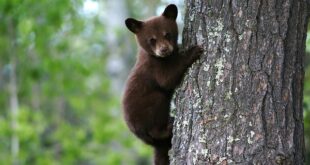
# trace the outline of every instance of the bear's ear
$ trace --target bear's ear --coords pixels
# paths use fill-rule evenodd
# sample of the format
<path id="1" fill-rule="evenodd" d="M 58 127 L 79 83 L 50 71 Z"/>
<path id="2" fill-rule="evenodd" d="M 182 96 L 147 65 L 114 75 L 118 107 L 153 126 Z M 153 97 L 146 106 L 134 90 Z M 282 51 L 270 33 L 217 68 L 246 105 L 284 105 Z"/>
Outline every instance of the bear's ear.
<path id="1" fill-rule="evenodd" d="M 127 27 L 131 32 L 136 33 L 140 30 L 141 30 L 142 26 L 143 26 L 143 22 L 141 21 L 136 20 L 132 18 L 129 18 L 125 20 L 125 23 Z"/>
<path id="2" fill-rule="evenodd" d="M 178 10 L 176 6 L 177 5 L 171 4 L 167 6 L 164 11 L 162 15 L 163 16 L 170 19 L 176 20 L 178 12 Z"/>

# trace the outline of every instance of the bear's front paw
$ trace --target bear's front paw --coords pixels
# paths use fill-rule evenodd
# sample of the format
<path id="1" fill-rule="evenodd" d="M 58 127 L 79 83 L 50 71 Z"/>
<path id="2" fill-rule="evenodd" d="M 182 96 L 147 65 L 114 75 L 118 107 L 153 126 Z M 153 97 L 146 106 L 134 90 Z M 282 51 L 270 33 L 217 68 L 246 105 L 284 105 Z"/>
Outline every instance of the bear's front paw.
<path id="1" fill-rule="evenodd" d="M 198 59 L 202 54 L 204 50 L 202 47 L 203 46 L 194 46 L 190 48 L 188 52 L 188 54 L 192 59 L 194 61 Z"/>

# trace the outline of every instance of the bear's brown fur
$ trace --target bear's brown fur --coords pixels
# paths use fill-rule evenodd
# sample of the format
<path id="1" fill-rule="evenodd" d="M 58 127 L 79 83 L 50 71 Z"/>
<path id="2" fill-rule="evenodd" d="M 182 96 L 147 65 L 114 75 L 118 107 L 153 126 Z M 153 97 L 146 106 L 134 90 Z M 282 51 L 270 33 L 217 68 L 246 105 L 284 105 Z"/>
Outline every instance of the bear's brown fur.
<path id="1" fill-rule="evenodd" d="M 140 48 L 137 61 L 127 81 L 122 101 L 123 105 L 124 117 L 129 128 L 134 134 L 148 144 L 153 146 L 155 151 L 154 161 L 156 165 L 164 165 L 169 164 L 168 152 L 171 147 L 172 130 L 173 120 L 169 115 L 170 103 L 174 90 L 180 82 L 187 68 L 199 57 L 202 52 L 201 47 L 195 46 L 184 52 L 185 55 L 180 55 L 177 44 L 178 31 L 176 22 L 177 12 L 177 7 L 172 4 L 167 6 L 165 10 L 161 16 L 153 17 L 145 21 L 139 21 L 129 17 L 125 22 L 128 29 L 135 33 L 138 44 Z"/>

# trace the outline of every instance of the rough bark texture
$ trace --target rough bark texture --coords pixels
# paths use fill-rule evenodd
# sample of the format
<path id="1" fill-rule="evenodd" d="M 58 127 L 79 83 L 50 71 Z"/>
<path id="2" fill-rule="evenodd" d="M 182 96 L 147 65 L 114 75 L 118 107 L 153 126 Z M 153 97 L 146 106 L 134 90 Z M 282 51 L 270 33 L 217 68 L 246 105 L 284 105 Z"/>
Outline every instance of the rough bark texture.
<path id="1" fill-rule="evenodd" d="M 171 156 L 172 164 L 180 165 L 207 164 L 304 164 L 304 147 L 302 97 L 304 71 L 303 66 L 307 19 L 307 4 L 305 0 L 253 0 L 249 1 L 241 0 L 210 0 L 206 1 L 186 0 L 185 25 L 183 35 L 183 45 L 202 45 L 205 50 L 203 57 L 190 70 L 177 92 L 175 101 L 176 107 Z"/>

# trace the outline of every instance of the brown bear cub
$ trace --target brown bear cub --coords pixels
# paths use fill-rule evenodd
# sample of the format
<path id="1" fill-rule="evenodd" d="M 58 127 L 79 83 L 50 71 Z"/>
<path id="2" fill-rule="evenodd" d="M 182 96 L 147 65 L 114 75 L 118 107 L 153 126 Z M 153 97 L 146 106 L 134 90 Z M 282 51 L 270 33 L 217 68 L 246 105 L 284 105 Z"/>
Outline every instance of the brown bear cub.
<path id="1" fill-rule="evenodd" d="M 199 47 L 195 46 L 181 53 L 179 52 L 177 44 L 178 32 L 176 21 L 178 11 L 176 5 L 170 4 L 165 9 L 161 16 L 153 17 L 144 21 L 139 21 L 129 17 L 125 22 L 128 29 L 135 34 L 140 49 L 138 55 L 137 61 L 127 81 L 123 97 L 123 107 L 125 119 L 130 130 L 138 137 L 148 144 L 154 147 L 155 155 L 154 157 L 155 165 L 165 165 L 169 164 L 169 159 L 168 152 L 171 147 L 172 130 L 173 120 L 169 115 L 171 98 L 175 89 L 182 79 L 184 74 L 194 61 L 198 59 L 203 50 Z M 180 55 L 184 53 L 186 55 Z"/>

